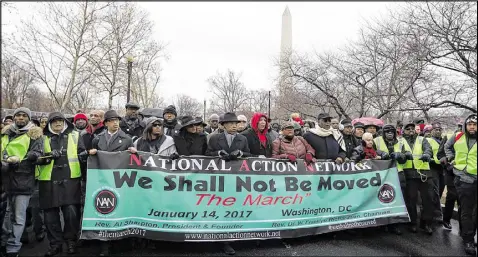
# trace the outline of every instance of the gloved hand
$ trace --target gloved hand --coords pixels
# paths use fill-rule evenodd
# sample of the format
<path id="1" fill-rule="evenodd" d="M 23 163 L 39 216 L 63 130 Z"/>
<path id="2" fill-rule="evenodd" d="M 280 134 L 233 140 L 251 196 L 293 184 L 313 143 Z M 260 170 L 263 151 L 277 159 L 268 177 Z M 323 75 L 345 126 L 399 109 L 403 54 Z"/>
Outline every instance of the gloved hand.
<path id="1" fill-rule="evenodd" d="M 440 163 L 443 165 L 447 165 L 448 163 L 448 159 L 445 157 L 443 157 L 440 159 Z"/>
<path id="2" fill-rule="evenodd" d="M 337 157 L 335 161 L 335 163 L 340 165 L 341 164 L 345 161 L 340 157 Z"/>
<path id="3" fill-rule="evenodd" d="M 52 159 L 53 159 L 55 160 L 60 158 L 61 156 L 61 151 L 54 149 L 51 153 Z"/>
<path id="4" fill-rule="evenodd" d="M 406 159 L 409 160 L 413 160 L 413 156 L 410 152 L 406 152 L 405 155 Z"/>
<path id="5" fill-rule="evenodd" d="M 425 154 L 424 154 L 418 159 L 424 162 L 430 162 L 431 159 L 429 155 Z"/>
<path id="6" fill-rule="evenodd" d="M 308 165 L 309 164 L 314 162 L 313 157 L 311 153 L 307 153 L 305 157 L 305 161 Z"/>
<path id="7" fill-rule="evenodd" d="M 37 154 L 36 154 L 33 152 L 28 152 L 27 156 L 27 160 L 31 162 L 36 162 L 36 161 L 38 158 Z"/>
<path id="8" fill-rule="evenodd" d="M 381 160 L 388 160 L 390 157 L 388 153 L 384 152 L 381 157 Z"/>
<path id="9" fill-rule="evenodd" d="M 238 150 L 236 150 L 232 152 L 228 155 L 230 155 L 230 159 L 232 160 L 236 160 L 238 158 L 242 157 L 243 154 L 242 151 Z"/>
<path id="10" fill-rule="evenodd" d="M 218 156 L 222 159 L 227 161 L 230 160 L 230 156 L 225 150 L 222 150 L 218 151 Z"/>
<path id="11" fill-rule="evenodd" d="M 296 163 L 297 158 L 296 157 L 296 156 L 289 154 L 287 157 L 290 162 L 295 163 Z"/>
<path id="12" fill-rule="evenodd" d="M 170 160 L 174 160 L 179 159 L 180 156 L 176 153 L 174 153 L 170 155 L 169 158 Z"/>
<path id="13" fill-rule="evenodd" d="M 16 156 L 8 156 L 10 157 L 6 158 L 6 162 L 10 164 L 10 165 L 14 164 L 18 164 L 20 162 L 20 158 Z"/>

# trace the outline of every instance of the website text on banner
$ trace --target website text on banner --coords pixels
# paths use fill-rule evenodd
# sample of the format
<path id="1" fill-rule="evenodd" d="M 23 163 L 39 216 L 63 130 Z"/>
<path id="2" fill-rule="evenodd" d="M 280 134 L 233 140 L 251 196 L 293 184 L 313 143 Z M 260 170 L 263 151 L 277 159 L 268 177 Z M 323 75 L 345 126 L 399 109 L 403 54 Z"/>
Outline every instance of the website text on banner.
<path id="1" fill-rule="evenodd" d="M 403 199 L 396 167 L 389 161 L 366 161 L 359 163 L 350 162 L 340 165 L 325 160 L 308 166 L 302 161 L 292 163 L 280 160 L 252 158 L 228 162 L 215 158 L 200 156 L 172 160 L 148 153 L 131 154 L 127 152 L 113 153 L 100 152 L 88 159 L 87 191 L 81 238 L 86 239 L 112 240 L 128 237 L 140 237 L 152 239 L 174 241 L 214 241 L 283 238 L 289 238 L 346 229 L 376 226 L 410 221 Z"/>

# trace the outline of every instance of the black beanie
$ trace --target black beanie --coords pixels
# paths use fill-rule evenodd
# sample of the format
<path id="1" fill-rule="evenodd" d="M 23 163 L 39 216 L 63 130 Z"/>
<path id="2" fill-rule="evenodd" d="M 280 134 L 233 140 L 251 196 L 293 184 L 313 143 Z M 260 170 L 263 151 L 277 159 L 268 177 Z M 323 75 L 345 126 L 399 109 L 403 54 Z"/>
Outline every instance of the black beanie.
<path id="1" fill-rule="evenodd" d="M 174 105 L 170 105 L 166 107 L 163 111 L 163 116 L 167 113 L 171 113 L 175 115 L 176 116 L 177 116 L 177 112 L 175 107 Z"/>

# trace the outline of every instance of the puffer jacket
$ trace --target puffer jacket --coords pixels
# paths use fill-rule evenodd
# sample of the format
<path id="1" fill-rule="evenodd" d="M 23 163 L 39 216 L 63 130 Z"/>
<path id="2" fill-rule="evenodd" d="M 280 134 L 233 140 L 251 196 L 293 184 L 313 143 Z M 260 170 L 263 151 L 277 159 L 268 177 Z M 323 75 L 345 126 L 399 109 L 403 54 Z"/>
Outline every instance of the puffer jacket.
<path id="1" fill-rule="evenodd" d="M 293 155 L 297 158 L 304 159 L 307 153 L 311 153 L 315 157 L 315 150 L 308 144 L 306 140 L 299 136 L 294 136 L 290 141 L 283 137 L 278 138 L 273 141 L 272 152 L 272 158 L 282 159 L 286 159 L 289 155 Z"/>

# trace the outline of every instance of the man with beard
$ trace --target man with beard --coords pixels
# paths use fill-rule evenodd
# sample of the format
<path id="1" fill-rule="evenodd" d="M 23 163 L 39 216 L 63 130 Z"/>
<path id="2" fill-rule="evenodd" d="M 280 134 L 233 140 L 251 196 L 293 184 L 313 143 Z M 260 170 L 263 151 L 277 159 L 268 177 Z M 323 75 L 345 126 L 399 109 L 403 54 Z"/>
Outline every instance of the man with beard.
<path id="1" fill-rule="evenodd" d="M 79 139 L 79 133 L 74 130 L 74 125 L 69 122 L 65 119 L 64 115 L 58 112 L 50 113 L 47 126 L 44 130 L 44 153 L 47 158 L 43 158 L 39 164 L 39 184 L 40 208 L 44 210 L 45 223 L 48 237 L 50 243 L 50 247 L 45 256 L 54 256 L 61 253 L 63 244 L 66 239 L 68 255 L 76 253 L 76 245 L 78 233 L 80 229 L 81 177 L 81 172 L 80 161 L 86 163 L 87 153 L 84 146 L 83 141 Z M 60 210 L 63 215 L 63 222 L 61 221 Z"/>
<path id="2" fill-rule="evenodd" d="M 210 134 L 217 130 L 219 127 L 218 125 L 220 121 L 219 120 L 219 115 L 217 114 L 212 114 L 209 118 L 209 126 L 205 128 L 205 131 L 209 134 Z"/>
<path id="3" fill-rule="evenodd" d="M 174 137 L 173 136 L 178 133 L 181 128 L 181 124 L 178 124 L 176 107 L 174 105 L 170 105 L 164 109 L 163 112 L 163 116 L 164 122 L 163 126 L 164 134 L 170 136 Z"/>
<path id="4" fill-rule="evenodd" d="M 443 219 L 441 206 L 440 199 L 444 190 L 445 185 L 443 168 L 437 155 L 442 141 L 442 126 L 438 123 L 434 123 L 430 132 L 430 137 L 426 139 L 429 142 L 433 152 L 433 157 L 430 163 L 430 170 L 434 173 L 433 182 L 433 192 L 434 192 L 432 200 L 435 208 L 434 213 L 434 218 L 441 223 L 443 222 Z M 425 135 L 427 132 L 427 127 L 425 127 Z"/>
<path id="5" fill-rule="evenodd" d="M 7 194 L 7 203 L 6 212 L 3 221 L 1 237 L 1 255 L 5 254 L 10 257 L 17 256 L 22 246 L 21 239 L 25 226 L 26 212 L 31 196 L 35 189 L 35 176 L 39 174 L 35 170 L 35 163 L 42 154 L 42 131 L 31 122 L 31 112 L 28 108 L 20 107 L 15 110 L 13 114 L 13 124 L 6 126 L 2 129 L 0 162 L 2 162 L 1 169 L 2 182 Z"/>
<path id="6" fill-rule="evenodd" d="M 345 161 L 346 155 L 345 151 L 346 147 L 342 135 L 339 131 L 332 128 L 331 123 L 332 117 L 327 113 L 320 113 L 318 116 L 318 128 L 310 129 L 309 132 L 305 133 L 304 138 L 315 150 L 315 158 L 323 160 L 333 160 L 336 164 L 341 164 Z"/>
<path id="7" fill-rule="evenodd" d="M 378 137 L 373 140 L 375 144 L 377 149 L 388 154 L 390 159 L 396 161 L 396 167 L 397 167 L 401 190 L 405 200 L 407 201 L 406 194 L 406 178 L 404 172 L 403 173 L 405 167 L 412 167 L 412 162 L 407 160 L 407 155 L 411 155 L 411 149 L 408 148 L 408 144 L 405 144 L 403 140 L 398 138 L 398 133 L 393 125 L 387 123 L 383 128 L 383 136 Z M 388 225 L 388 230 L 398 235 L 403 234 L 396 223 Z"/>
<path id="8" fill-rule="evenodd" d="M 121 120 L 120 125 L 121 130 L 125 132 L 128 135 L 134 140 L 139 137 L 141 136 L 143 131 L 146 126 L 143 121 L 139 118 L 138 113 L 140 106 L 134 103 L 128 103 L 125 105 L 126 111 L 126 116 Z"/>
<path id="9" fill-rule="evenodd" d="M 412 154 L 407 154 L 407 159 L 411 161 L 406 163 L 404 169 L 407 187 L 406 186 L 407 209 L 409 213 L 411 221 L 410 229 L 413 233 L 417 233 L 417 224 L 418 220 L 417 208 L 418 192 L 420 192 L 423 208 L 421 215 L 421 222 L 420 227 L 424 229 L 426 233 L 430 235 L 433 233 L 432 224 L 434 206 L 433 205 L 433 178 L 435 175 L 430 169 L 429 163 L 433 155 L 432 149 L 428 141 L 424 137 L 416 135 L 415 128 L 415 124 L 412 122 L 408 122 L 404 127 L 403 139 L 405 139 L 404 143 L 407 150 L 410 149 Z"/>
<path id="10" fill-rule="evenodd" d="M 354 129 L 353 131 L 355 138 L 358 142 L 361 142 L 362 138 L 362 134 L 363 135 L 365 131 L 364 130 L 364 124 L 360 122 L 356 122 L 354 125 Z"/>
<path id="11" fill-rule="evenodd" d="M 460 220 L 461 222 L 461 233 L 465 246 L 465 252 L 470 255 L 476 255 L 476 250 L 474 244 L 474 237 L 476 233 L 477 203 L 477 144 L 476 140 L 477 130 L 477 114 L 471 114 L 465 119 L 463 127 L 464 131 L 457 133 L 455 137 L 449 138 L 445 145 L 445 151 L 448 163 L 453 164 L 453 172 L 455 175 L 454 183 L 457 190 L 461 208 Z"/>
<path id="12" fill-rule="evenodd" d="M 360 145 L 359 142 L 361 141 L 357 141 L 353 134 L 352 136 L 353 126 L 350 120 L 346 119 L 341 122 L 341 124 L 344 127 L 341 131 L 345 143 L 346 149 L 346 156 L 349 160 L 350 159 L 352 155 L 353 149 Z"/>
<path id="13" fill-rule="evenodd" d="M 74 117 L 73 122 L 75 129 L 75 130 L 79 132 L 80 134 L 81 135 L 86 128 L 88 124 L 88 117 L 83 113 L 77 113 Z"/>

